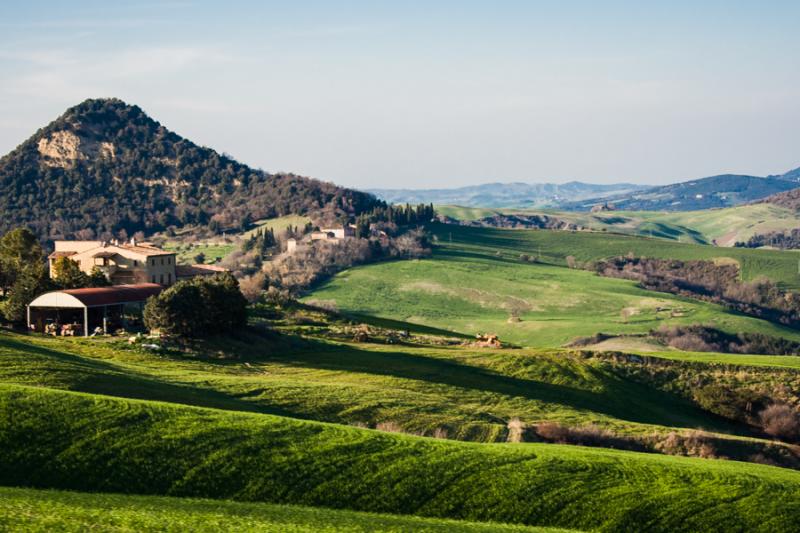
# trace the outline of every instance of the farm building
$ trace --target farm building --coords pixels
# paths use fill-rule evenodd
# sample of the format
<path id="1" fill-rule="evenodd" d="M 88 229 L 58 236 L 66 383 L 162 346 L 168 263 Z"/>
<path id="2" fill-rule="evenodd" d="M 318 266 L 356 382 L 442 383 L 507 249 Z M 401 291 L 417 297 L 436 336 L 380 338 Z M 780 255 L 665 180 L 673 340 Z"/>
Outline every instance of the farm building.
<path id="1" fill-rule="evenodd" d="M 66 257 L 78 264 L 82 271 L 89 274 L 96 268 L 103 272 L 109 281 L 115 285 L 143 283 L 157 283 L 161 285 L 172 285 L 176 280 L 176 253 L 165 251 L 149 243 L 138 243 L 133 239 L 127 243 L 96 241 L 54 241 L 55 251 L 49 256 L 51 277 L 53 274 L 55 261 L 62 257 Z"/>
<path id="2" fill-rule="evenodd" d="M 160 284 L 144 283 L 132 285 L 121 285 L 106 287 L 74 289 L 54 291 L 43 294 L 34 299 L 27 307 L 27 321 L 29 330 L 57 335 L 88 335 L 99 327 L 104 333 L 125 326 L 127 321 L 138 319 L 146 301 L 149 297 L 160 293 L 163 288 Z"/>
<path id="3" fill-rule="evenodd" d="M 214 265 L 178 265 L 176 261 L 176 253 L 165 251 L 151 243 L 138 243 L 134 238 L 127 243 L 98 241 L 54 241 L 55 251 L 49 255 L 51 277 L 54 276 L 54 265 L 58 259 L 65 257 L 76 263 L 83 272 L 90 274 L 97 267 L 113 285 L 152 283 L 168 286 L 180 280 L 198 276 L 211 275 L 228 270 Z"/>

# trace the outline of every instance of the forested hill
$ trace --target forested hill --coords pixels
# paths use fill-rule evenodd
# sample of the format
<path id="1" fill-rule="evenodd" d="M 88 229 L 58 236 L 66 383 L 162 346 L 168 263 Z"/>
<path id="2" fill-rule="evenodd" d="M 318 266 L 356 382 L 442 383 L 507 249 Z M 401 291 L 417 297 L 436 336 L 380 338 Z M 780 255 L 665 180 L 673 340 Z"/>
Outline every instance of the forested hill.
<path id="1" fill-rule="evenodd" d="M 271 174 L 253 169 L 211 149 L 199 146 L 170 131 L 142 111 L 117 99 L 91 99 L 69 109 L 58 119 L 41 129 L 0 161 L 0 234 L 13 226 L 27 225 L 43 238 L 108 236 L 114 234 L 161 230 L 171 225 L 200 224 L 215 229 L 240 228 L 246 221 L 288 214 L 311 214 L 320 219 L 334 219 L 345 213 L 356 214 L 374 207 L 379 201 L 369 194 L 290 174 Z"/>

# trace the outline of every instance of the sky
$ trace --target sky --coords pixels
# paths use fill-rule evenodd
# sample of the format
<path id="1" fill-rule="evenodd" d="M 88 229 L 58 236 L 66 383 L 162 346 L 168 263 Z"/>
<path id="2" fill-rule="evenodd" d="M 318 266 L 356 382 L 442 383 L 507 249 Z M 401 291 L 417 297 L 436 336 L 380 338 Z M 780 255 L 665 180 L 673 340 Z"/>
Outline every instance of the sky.
<path id="1" fill-rule="evenodd" d="M 800 2 L 776 1 L 484 1 L 370 2 L 242 1 L 0 2 L 0 155 L 8 152 L 71 106 L 87 98 L 117 97 L 136 105 L 174 132 L 264 170 L 294 172 L 357 188 L 410 188 L 453 187 L 496 181 L 665 183 L 729 172 L 759 175 L 778 174 L 800 165 Z"/>

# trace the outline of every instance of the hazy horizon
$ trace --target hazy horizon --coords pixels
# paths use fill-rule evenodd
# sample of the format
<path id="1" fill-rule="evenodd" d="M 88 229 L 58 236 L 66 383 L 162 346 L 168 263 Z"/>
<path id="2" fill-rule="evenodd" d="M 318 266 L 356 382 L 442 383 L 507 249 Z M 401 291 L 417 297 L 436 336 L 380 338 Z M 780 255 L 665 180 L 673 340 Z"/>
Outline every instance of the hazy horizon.
<path id="1" fill-rule="evenodd" d="M 229 2 L 222 8 L 212 2 L 177 2 L 124 5 L 96 2 L 34 2 L 0 8 L 0 66 L 4 74 L 0 90 L 0 155 L 8 152 L 71 106 L 87 98 L 117 97 L 136 105 L 178 134 L 268 171 L 290 171 L 357 188 L 451 188 L 493 182 L 560 183 L 569 182 L 658 184 L 727 173 L 759 175 L 778 174 L 800 166 L 797 125 L 800 114 L 797 28 L 800 6 L 789 2 L 676 2 L 659 6 L 628 2 L 562 2 L 497 2 L 382 3 L 350 2 L 336 6 L 323 2 Z"/>

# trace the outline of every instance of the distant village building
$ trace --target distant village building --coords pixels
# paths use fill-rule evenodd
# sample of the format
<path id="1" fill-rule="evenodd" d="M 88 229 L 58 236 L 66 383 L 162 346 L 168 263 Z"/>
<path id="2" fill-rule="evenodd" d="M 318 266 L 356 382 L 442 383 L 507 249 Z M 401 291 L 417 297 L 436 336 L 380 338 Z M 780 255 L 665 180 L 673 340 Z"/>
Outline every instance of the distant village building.
<path id="1" fill-rule="evenodd" d="M 202 275 L 212 275 L 227 269 L 212 265 L 176 265 L 176 253 L 163 250 L 150 243 L 137 243 L 134 238 L 125 243 L 100 241 L 69 241 L 65 240 L 55 241 L 55 251 L 49 255 L 50 275 L 54 276 L 54 264 L 57 259 L 65 257 L 77 263 L 82 271 L 89 274 L 97 267 L 113 285 L 128 285 L 150 283 L 168 286 L 181 279 Z"/>
<path id="2" fill-rule="evenodd" d="M 355 238 L 355 226 L 351 224 L 335 228 L 321 228 L 320 230 L 309 233 L 300 240 L 293 238 L 287 239 L 287 252 L 291 254 L 304 247 L 312 243 L 320 241 L 335 244 L 351 238 Z"/>

